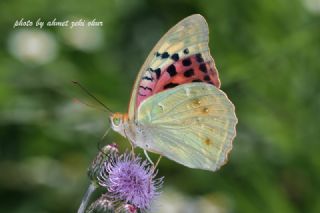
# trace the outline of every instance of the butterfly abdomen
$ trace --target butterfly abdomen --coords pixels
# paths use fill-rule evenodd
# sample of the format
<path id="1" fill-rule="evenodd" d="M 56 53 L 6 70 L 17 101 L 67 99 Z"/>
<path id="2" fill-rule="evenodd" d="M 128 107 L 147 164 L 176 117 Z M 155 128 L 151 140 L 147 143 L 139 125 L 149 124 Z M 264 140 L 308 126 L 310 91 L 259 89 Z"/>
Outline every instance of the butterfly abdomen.
<path id="1" fill-rule="evenodd" d="M 138 98 L 137 105 L 150 96 L 160 92 L 177 86 L 182 84 L 196 82 L 205 82 L 214 85 L 219 88 L 220 87 L 220 83 L 217 70 L 216 69 L 213 61 L 204 61 L 202 54 L 199 53 L 182 57 L 177 53 L 170 55 L 165 55 L 166 57 L 170 57 L 173 63 L 162 69 L 152 69 L 150 66 L 148 75 L 143 76 L 140 83 L 138 93 Z M 157 57 L 162 57 L 163 53 L 156 53 Z M 187 48 L 184 54 L 188 53 Z"/>

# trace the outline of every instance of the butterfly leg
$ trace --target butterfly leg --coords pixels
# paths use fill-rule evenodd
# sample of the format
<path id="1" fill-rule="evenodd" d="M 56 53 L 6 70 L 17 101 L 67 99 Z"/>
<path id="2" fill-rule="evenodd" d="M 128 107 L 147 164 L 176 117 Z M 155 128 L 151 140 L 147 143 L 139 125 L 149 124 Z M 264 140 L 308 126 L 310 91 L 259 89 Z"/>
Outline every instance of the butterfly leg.
<path id="1" fill-rule="evenodd" d="M 162 157 L 162 155 L 160 155 L 154 167 L 154 169 L 157 167 Z"/>
<path id="2" fill-rule="evenodd" d="M 162 155 L 160 155 L 155 165 L 152 165 L 152 171 L 156 171 L 155 170 L 157 167 L 162 157 Z"/>
<path id="3" fill-rule="evenodd" d="M 131 149 L 131 153 L 133 157 L 134 159 L 135 157 L 134 146 L 132 142 L 130 140 Z"/>
<path id="4" fill-rule="evenodd" d="M 144 153 L 147 159 L 152 165 L 154 168 L 154 164 L 149 156 L 146 149 L 145 151 L 144 149 Z"/>

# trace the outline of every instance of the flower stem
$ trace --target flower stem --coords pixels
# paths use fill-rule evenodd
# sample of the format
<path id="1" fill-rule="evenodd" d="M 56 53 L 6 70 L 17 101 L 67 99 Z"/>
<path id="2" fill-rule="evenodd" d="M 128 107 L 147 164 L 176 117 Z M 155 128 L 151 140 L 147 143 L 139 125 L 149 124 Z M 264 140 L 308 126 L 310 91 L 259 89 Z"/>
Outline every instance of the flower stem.
<path id="1" fill-rule="evenodd" d="M 97 188 L 95 184 L 93 183 L 91 183 L 88 188 L 86 192 L 83 197 L 82 201 L 78 210 L 77 213 L 85 213 L 85 211 L 87 207 L 89 201 L 92 194 L 95 190 Z"/>

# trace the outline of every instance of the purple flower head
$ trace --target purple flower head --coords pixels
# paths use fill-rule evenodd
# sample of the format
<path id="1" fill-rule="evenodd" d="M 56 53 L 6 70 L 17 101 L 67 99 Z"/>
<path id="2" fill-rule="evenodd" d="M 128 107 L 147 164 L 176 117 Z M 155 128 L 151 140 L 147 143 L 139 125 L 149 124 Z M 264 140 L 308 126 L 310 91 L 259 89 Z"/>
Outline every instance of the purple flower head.
<path id="1" fill-rule="evenodd" d="M 125 153 L 119 156 L 112 161 L 106 161 L 100 173 L 100 176 L 98 177 L 100 185 L 106 187 L 108 191 L 114 199 L 118 199 L 132 205 L 137 208 L 142 210 L 146 210 L 150 208 L 152 203 L 153 199 L 159 195 L 159 188 L 162 186 L 163 178 L 155 179 L 156 173 L 151 165 L 146 160 L 144 161 L 139 157 L 134 157 L 130 154 Z"/>

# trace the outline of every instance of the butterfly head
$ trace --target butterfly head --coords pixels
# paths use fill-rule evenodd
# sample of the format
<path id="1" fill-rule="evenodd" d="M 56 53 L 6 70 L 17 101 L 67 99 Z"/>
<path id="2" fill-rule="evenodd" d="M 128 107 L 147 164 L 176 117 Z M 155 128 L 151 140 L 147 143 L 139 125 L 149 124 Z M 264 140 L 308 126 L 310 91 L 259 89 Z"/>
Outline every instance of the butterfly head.
<path id="1" fill-rule="evenodd" d="M 127 124 L 127 116 L 128 115 L 119 113 L 115 113 L 110 116 L 110 118 L 111 128 L 115 131 L 119 133 L 124 136 L 125 136 L 125 131 L 124 133 L 126 122 Z"/>

